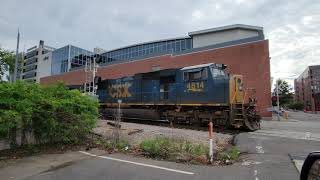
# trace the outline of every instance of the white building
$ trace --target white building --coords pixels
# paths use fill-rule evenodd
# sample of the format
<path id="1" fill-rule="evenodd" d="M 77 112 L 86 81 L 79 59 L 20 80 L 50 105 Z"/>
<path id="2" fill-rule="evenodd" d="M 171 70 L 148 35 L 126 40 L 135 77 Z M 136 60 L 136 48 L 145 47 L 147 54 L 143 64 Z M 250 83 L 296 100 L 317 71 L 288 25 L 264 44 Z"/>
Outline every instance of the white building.
<path id="1" fill-rule="evenodd" d="M 35 46 L 31 48 L 29 48 L 25 54 L 24 58 L 22 71 L 21 75 L 21 79 L 32 82 L 40 82 L 40 78 L 42 77 L 49 76 L 51 75 L 51 71 L 52 51 L 56 48 L 54 48 L 44 45 L 44 41 L 40 40 L 39 45 L 40 46 Z"/>

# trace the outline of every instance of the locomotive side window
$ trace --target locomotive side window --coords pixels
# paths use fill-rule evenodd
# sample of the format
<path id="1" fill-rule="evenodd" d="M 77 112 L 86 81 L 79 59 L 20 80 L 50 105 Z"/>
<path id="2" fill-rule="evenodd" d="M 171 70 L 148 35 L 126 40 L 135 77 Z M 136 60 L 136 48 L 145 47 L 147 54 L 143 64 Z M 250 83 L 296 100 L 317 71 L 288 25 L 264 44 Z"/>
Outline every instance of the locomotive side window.
<path id="1" fill-rule="evenodd" d="M 185 72 L 184 73 L 184 81 L 191 81 L 195 80 L 206 79 L 208 75 L 207 70 L 208 69 L 204 68 L 202 69 L 197 71 Z"/>
<path id="2" fill-rule="evenodd" d="M 188 72 L 184 72 L 183 77 L 184 81 L 188 81 L 189 79 L 189 73 Z"/>
<path id="3" fill-rule="evenodd" d="M 196 80 L 201 79 L 202 75 L 201 71 L 197 71 L 199 72 L 189 72 L 189 80 Z"/>

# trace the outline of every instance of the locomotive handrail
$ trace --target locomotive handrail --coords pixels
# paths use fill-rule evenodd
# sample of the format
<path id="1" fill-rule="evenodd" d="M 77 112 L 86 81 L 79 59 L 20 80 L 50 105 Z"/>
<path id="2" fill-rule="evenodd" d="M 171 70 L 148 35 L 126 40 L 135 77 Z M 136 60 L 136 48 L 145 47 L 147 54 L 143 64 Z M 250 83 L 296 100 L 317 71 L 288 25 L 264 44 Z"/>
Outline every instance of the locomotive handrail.
<path id="1" fill-rule="evenodd" d="M 243 99 L 243 103 L 245 103 L 246 95 L 247 95 L 247 91 L 245 90 Z"/>
<path id="2" fill-rule="evenodd" d="M 232 99 L 231 104 L 233 104 L 234 103 L 237 92 L 237 87 L 234 94 L 234 95 Z"/>

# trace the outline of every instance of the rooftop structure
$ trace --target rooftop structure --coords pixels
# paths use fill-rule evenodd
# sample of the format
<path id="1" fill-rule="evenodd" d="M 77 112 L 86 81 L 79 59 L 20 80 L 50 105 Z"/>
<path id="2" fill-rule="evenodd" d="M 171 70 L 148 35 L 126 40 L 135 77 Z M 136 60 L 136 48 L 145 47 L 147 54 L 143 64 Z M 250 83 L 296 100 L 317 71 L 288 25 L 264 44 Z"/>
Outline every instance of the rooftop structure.
<path id="1" fill-rule="evenodd" d="M 245 25 L 239 24 L 234 25 L 226 26 L 215 28 L 191 32 L 189 32 L 187 36 L 175 38 L 171 38 L 135 44 L 119 48 L 114 49 L 101 54 L 102 58 L 102 65 L 106 65 L 137 60 L 147 58 L 169 54 L 173 55 L 187 53 L 208 49 L 217 48 L 244 43 L 251 42 L 264 39 L 263 31 L 263 27 Z"/>
<path id="2" fill-rule="evenodd" d="M 52 58 L 51 71 L 51 75 L 55 75 L 71 71 L 78 68 L 84 68 L 87 59 L 92 57 L 94 54 L 93 52 L 71 45 L 66 45 L 66 46 L 59 48 L 52 52 Z"/>

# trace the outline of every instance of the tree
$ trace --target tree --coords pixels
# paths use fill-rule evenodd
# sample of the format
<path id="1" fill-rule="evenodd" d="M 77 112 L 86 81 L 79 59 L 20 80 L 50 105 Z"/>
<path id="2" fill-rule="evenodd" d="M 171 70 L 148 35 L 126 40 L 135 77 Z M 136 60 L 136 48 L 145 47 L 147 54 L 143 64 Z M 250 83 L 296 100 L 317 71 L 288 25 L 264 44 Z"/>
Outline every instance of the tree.
<path id="1" fill-rule="evenodd" d="M 6 72 L 12 73 L 14 72 L 15 60 L 15 56 L 14 52 L 0 48 L 0 82 L 2 79 Z"/>
<path id="2" fill-rule="evenodd" d="M 284 80 L 278 79 L 276 82 L 275 87 L 272 94 L 275 96 L 277 95 L 277 90 L 276 88 L 278 83 L 279 91 L 279 102 L 280 106 L 287 105 L 291 103 L 292 103 L 293 99 L 292 87 L 288 84 L 288 82 Z M 277 105 L 275 104 L 273 103 L 273 105 Z"/>
<path id="3" fill-rule="evenodd" d="M 287 106 L 291 109 L 300 110 L 303 110 L 304 106 L 304 104 L 300 102 L 292 102 L 294 103 L 291 103 Z"/>

